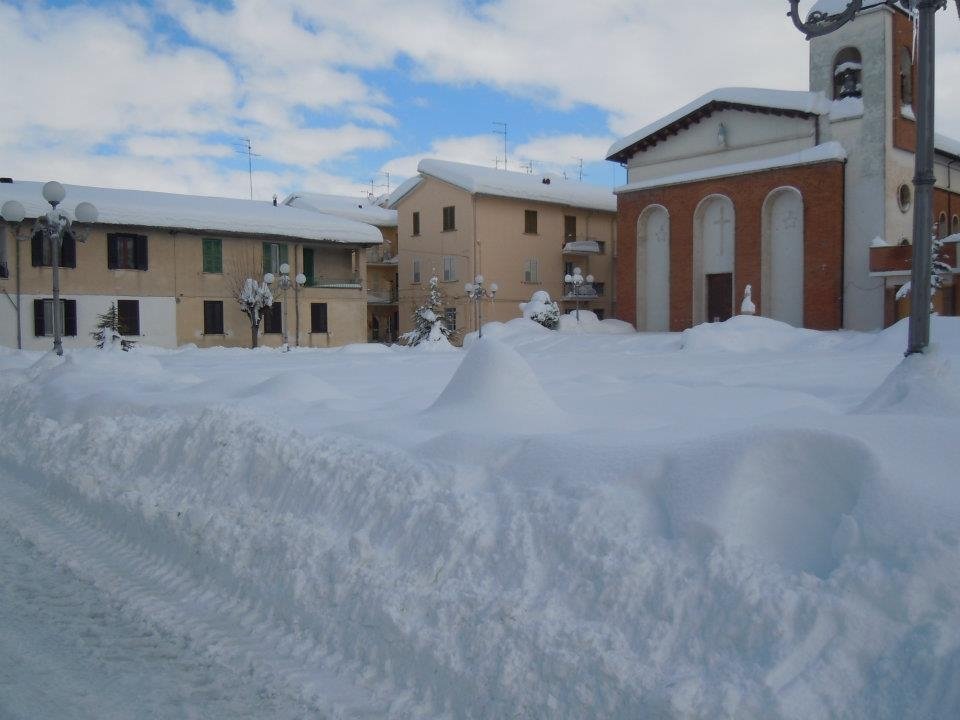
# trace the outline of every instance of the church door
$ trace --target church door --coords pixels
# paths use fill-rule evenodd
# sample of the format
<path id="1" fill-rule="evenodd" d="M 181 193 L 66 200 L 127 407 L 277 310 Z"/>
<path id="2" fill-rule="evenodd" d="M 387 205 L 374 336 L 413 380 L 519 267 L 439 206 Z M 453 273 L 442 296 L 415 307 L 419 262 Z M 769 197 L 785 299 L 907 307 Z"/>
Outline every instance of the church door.
<path id="1" fill-rule="evenodd" d="M 707 285 L 707 322 L 721 322 L 731 318 L 733 307 L 733 273 L 719 273 L 706 275 Z"/>

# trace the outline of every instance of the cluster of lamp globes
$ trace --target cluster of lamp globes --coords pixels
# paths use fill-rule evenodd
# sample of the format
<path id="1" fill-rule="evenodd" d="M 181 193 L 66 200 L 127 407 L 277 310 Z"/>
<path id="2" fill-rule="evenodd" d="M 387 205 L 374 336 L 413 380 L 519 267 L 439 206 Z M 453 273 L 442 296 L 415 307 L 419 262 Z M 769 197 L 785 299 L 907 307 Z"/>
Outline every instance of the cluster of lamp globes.
<path id="1" fill-rule="evenodd" d="M 584 282 L 591 285 L 594 281 L 594 275 L 588 274 L 585 278 L 582 274 L 582 269 L 576 266 L 573 270 L 573 274 L 566 274 L 564 278 L 565 283 L 574 285 L 576 288 L 584 284 Z"/>
<path id="2" fill-rule="evenodd" d="M 499 289 L 497 283 L 491 283 L 488 290 L 484 288 L 484 277 L 481 275 L 477 275 L 472 283 L 469 282 L 464 285 L 465 291 L 470 298 L 477 298 L 485 296 L 493 298 Z"/>
<path id="3" fill-rule="evenodd" d="M 279 284 L 281 289 L 286 289 L 291 286 L 289 273 L 290 267 L 288 263 L 282 263 L 279 268 L 279 275 L 280 273 Z M 263 282 L 271 286 L 276 278 L 273 273 L 268 272 L 263 275 Z M 294 279 L 297 285 L 301 287 L 306 283 L 307 277 L 302 273 L 298 273 Z"/>
<path id="4" fill-rule="evenodd" d="M 53 207 L 47 215 L 49 221 L 57 220 L 69 225 L 70 220 L 66 213 L 57 209 L 58 205 L 63 201 L 67 192 L 61 183 L 54 181 L 50 181 L 43 186 L 42 193 L 43 198 Z M 26 216 L 26 211 L 22 203 L 16 200 L 10 200 L 3 204 L 0 214 L 5 221 L 12 223 L 22 222 Z M 74 210 L 74 217 L 76 221 L 83 223 L 95 223 L 99 214 L 96 207 L 91 203 L 83 201 L 77 204 Z"/>

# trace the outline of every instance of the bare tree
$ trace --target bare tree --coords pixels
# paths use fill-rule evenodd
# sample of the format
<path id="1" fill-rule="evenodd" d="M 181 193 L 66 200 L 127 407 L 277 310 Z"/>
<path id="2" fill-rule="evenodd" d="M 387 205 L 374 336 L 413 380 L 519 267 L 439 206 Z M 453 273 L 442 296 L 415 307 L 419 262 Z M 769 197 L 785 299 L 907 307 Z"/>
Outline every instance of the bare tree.
<path id="1" fill-rule="evenodd" d="M 249 318 L 251 329 L 251 347 L 258 348 L 259 331 L 264 309 L 273 306 L 273 297 L 268 284 L 262 278 L 262 265 L 255 246 L 251 244 L 244 244 L 233 255 L 228 274 L 230 290 L 243 311 Z"/>

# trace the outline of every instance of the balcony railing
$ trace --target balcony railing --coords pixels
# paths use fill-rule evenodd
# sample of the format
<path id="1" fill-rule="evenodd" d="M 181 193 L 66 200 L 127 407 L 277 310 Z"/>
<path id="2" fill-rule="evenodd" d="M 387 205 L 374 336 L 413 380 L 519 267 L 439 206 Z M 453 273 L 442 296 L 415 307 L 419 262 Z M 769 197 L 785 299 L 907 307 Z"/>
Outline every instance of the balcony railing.
<path id="1" fill-rule="evenodd" d="M 398 265 L 398 256 L 394 255 L 380 247 L 374 247 L 369 249 L 368 248 L 366 261 L 368 265 Z"/>
<path id="2" fill-rule="evenodd" d="M 567 255 L 580 255 L 603 254 L 605 247 L 605 242 L 594 238 L 576 238 L 568 237 L 564 239 L 563 253 Z"/>
<path id="3" fill-rule="evenodd" d="M 605 283 L 600 282 L 595 282 L 592 284 L 584 284 L 578 287 L 565 282 L 565 293 L 562 299 L 571 301 L 580 300 L 587 300 L 601 298 L 604 296 Z"/>
<path id="4" fill-rule="evenodd" d="M 346 277 L 342 276 L 321 276 L 307 277 L 306 287 L 315 288 L 350 289 L 361 289 L 362 285 L 359 276 Z"/>
<path id="5" fill-rule="evenodd" d="M 909 244 L 904 245 L 880 245 L 871 247 L 869 253 L 869 265 L 871 273 L 909 273 L 912 266 L 912 257 L 913 247 Z M 944 261 L 954 268 L 958 268 L 957 259 L 958 261 L 957 242 L 945 242 L 943 248 Z"/>
<path id="6" fill-rule="evenodd" d="M 367 291 L 367 300 L 369 304 L 396 304 L 398 301 L 398 291 L 396 285 L 379 284 L 369 285 Z"/>

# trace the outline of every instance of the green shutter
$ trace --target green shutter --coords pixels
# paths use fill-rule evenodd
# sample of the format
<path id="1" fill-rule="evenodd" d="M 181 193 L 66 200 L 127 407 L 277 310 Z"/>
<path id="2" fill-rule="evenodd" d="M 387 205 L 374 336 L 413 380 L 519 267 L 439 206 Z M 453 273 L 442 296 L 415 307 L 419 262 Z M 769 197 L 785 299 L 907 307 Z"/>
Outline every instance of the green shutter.
<path id="1" fill-rule="evenodd" d="M 208 273 L 222 273 L 222 247 L 221 240 L 206 238 L 202 240 L 203 250 L 203 272 Z"/>
<path id="2" fill-rule="evenodd" d="M 289 263 L 288 256 L 288 245 L 285 243 L 279 245 L 279 264 Z"/>
<path id="3" fill-rule="evenodd" d="M 314 250 L 311 248 L 303 248 L 303 273 L 306 278 L 306 285 L 311 287 L 315 284 L 314 267 Z"/>

